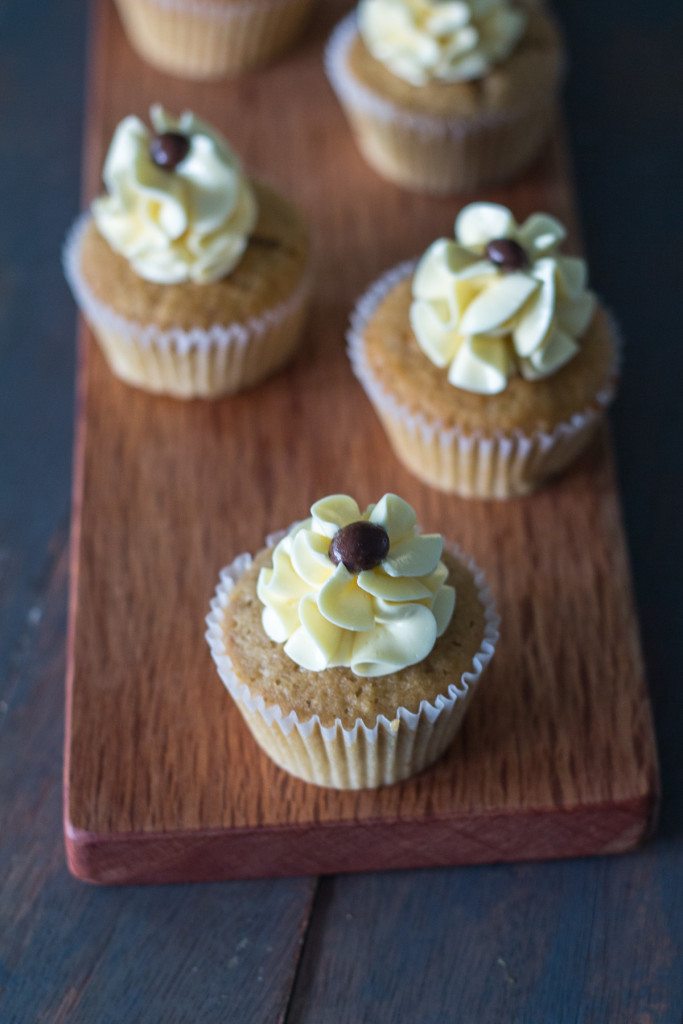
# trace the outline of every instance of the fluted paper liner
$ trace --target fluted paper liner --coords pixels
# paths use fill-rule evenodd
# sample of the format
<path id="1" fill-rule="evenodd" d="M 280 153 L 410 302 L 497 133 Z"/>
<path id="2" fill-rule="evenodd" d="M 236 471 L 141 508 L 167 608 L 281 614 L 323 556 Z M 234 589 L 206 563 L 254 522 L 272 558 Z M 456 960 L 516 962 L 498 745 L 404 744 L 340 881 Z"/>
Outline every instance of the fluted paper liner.
<path id="1" fill-rule="evenodd" d="M 143 58 L 162 71 L 185 78 L 198 80 L 233 76 L 267 62 L 278 56 L 290 46 L 303 28 L 313 0 L 159 0 L 115 0 L 130 42 Z"/>
<path id="2" fill-rule="evenodd" d="M 355 78 L 348 67 L 349 49 L 358 31 L 356 16 L 352 12 L 338 24 L 330 37 L 325 54 L 327 75 L 348 117 L 364 156 L 379 174 L 407 188 L 439 194 L 455 193 L 474 190 L 482 184 L 506 180 L 525 168 L 536 155 L 549 131 L 555 116 L 555 88 L 538 90 L 534 103 L 528 107 L 448 118 L 412 112 L 377 94 Z"/>
<path id="3" fill-rule="evenodd" d="M 398 458 L 418 477 L 432 486 L 464 497 L 503 498 L 528 494 L 569 465 L 591 439 L 604 411 L 614 397 L 620 344 L 614 323 L 610 320 L 618 354 L 612 373 L 591 404 L 549 431 L 497 433 L 489 436 L 452 427 L 403 406 L 373 374 L 366 360 L 364 338 L 366 326 L 383 300 L 401 281 L 414 273 L 417 261 L 408 261 L 390 270 L 370 287 L 356 305 L 347 337 L 349 357 L 355 374 L 381 419 Z"/>
<path id="4" fill-rule="evenodd" d="M 499 620 L 491 593 L 481 570 L 454 545 L 448 544 L 447 549 L 465 565 L 473 576 L 484 612 L 484 636 L 469 668 L 432 702 L 422 700 L 416 713 L 399 706 L 391 720 L 382 715 L 370 724 L 358 718 L 351 728 L 345 727 L 338 717 L 332 725 L 323 726 L 317 713 L 303 722 L 294 711 L 268 704 L 237 677 L 226 648 L 224 626 L 225 613 L 233 587 L 252 563 L 252 555 L 242 554 L 222 571 L 208 617 L 206 637 L 220 677 L 257 742 L 278 765 L 291 774 L 317 785 L 339 789 L 373 788 L 394 783 L 419 772 L 437 760 L 453 739 L 482 673 L 493 656 L 498 637 Z M 266 541 L 272 547 L 284 534 L 279 534 Z"/>
<path id="5" fill-rule="evenodd" d="M 94 295 L 86 282 L 80 266 L 80 254 L 83 235 L 90 218 L 86 212 L 77 220 L 66 240 L 63 259 L 65 273 L 75 298 L 99 342 L 112 371 L 125 382 L 142 389 L 179 398 L 210 398 L 233 393 L 255 384 L 280 368 L 292 357 L 299 341 L 308 305 L 310 282 L 308 274 L 286 300 L 243 322 L 186 330 L 180 328 L 162 329 L 153 324 L 143 324 L 124 318 Z"/>

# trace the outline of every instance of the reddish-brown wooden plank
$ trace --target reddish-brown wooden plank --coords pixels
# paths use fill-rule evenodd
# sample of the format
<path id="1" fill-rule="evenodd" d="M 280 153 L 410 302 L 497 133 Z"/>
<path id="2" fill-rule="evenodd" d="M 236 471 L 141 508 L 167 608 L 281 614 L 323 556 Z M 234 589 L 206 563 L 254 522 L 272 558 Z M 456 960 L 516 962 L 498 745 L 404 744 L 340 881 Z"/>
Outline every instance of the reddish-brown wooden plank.
<path id="1" fill-rule="evenodd" d="M 4 1024 L 100 1022 L 187 1021 L 275 1022 L 283 1018 L 317 886 L 316 879 L 267 880 L 202 887 L 175 887 L 170 899 L 168 889 L 108 890 L 79 885 L 66 872 L 60 832 L 60 749 L 62 737 L 61 680 L 63 676 L 67 573 L 66 538 L 61 530 L 46 554 L 44 577 L 34 596 L 33 613 L 25 623 L 0 711 L 0 873 L 0 1019 Z"/>
<path id="2" fill-rule="evenodd" d="M 251 169 L 295 198 L 312 220 L 317 262 L 316 301 L 304 349 L 291 369 L 256 390 L 223 402 L 183 404 L 134 392 L 111 378 L 96 347 L 86 338 L 75 509 L 70 722 L 66 775 L 66 835 L 71 868 L 81 877 L 106 881 L 181 880 L 551 857 L 627 850 L 647 832 L 657 798 L 656 759 L 609 441 L 605 433 L 572 473 L 534 498 L 502 504 L 469 503 L 425 489 L 399 466 L 343 355 L 343 335 L 353 298 L 379 273 L 448 231 L 461 202 L 412 196 L 381 181 L 362 163 L 322 72 L 321 43 L 347 4 L 325 3 L 307 40 L 282 64 L 233 84 L 189 86 L 146 69 L 130 52 L 110 5 L 102 5 L 93 62 L 96 87 L 89 120 L 87 192 L 93 194 L 108 139 L 119 117 L 159 99 L 172 109 L 189 106 L 227 132 Z M 300 517 L 317 495 L 345 489 L 366 503 L 390 488 L 415 504 L 425 528 L 442 530 L 469 549 L 490 575 L 504 619 L 500 649 L 452 753 L 431 771 L 398 787 L 356 794 L 317 790 L 286 776 L 261 755 L 218 682 L 202 638 L 203 618 L 219 567 L 243 549 L 256 549 L 267 532 Z M 558 139 L 521 183 L 486 194 L 512 206 L 519 216 L 545 208 L 574 223 L 567 160 Z"/>
<path id="3" fill-rule="evenodd" d="M 5 204 L 0 239 L 0 605 L 0 1020 L 4 1024 L 70 1024 L 161 1021 L 165 1024 L 278 1021 L 285 1012 L 316 881 L 300 879 L 190 887 L 109 890 L 80 885 L 65 870 L 61 823 L 64 649 L 68 576 L 67 533 L 73 417 L 73 354 L 74 312 L 57 257 L 61 240 L 77 205 L 85 43 L 86 4 L 79 0 L 44 6 L 11 0 L 3 5 L 0 38 L 0 122 L 0 177 L 13 202 Z M 52 156 L 36 160 L 38 148 Z"/>

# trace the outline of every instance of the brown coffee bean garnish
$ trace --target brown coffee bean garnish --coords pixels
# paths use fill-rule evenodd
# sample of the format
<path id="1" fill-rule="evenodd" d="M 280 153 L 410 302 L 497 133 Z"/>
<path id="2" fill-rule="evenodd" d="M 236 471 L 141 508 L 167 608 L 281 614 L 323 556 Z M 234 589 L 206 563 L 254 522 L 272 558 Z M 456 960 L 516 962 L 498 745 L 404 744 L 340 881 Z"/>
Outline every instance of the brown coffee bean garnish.
<path id="1" fill-rule="evenodd" d="M 328 553 L 331 561 L 336 565 L 342 563 L 348 571 L 354 574 L 374 568 L 382 562 L 389 552 L 390 545 L 389 536 L 384 528 L 367 521 L 357 521 L 342 528 L 336 533 L 330 544 Z"/>
<path id="2" fill-rule="evenodd" d="M 190 149 L 190 143 L 187 137 L 181 133 L 169 131 L 153 137 L 150 144 L 150 156 L 156 166 L 163 170 L 171 172 L 186 158 Z"/>
<path id="3" fill-rule="evenodd" d="M 485 251 L 486 257 L 496 266 L 502 270 L 507 271 L 519 270 L 528 266 L 529 261 L 526 253 L 522 246 L 514 240 L 509 238 L 501 238 L 490 241 L 487 245 Z"/>

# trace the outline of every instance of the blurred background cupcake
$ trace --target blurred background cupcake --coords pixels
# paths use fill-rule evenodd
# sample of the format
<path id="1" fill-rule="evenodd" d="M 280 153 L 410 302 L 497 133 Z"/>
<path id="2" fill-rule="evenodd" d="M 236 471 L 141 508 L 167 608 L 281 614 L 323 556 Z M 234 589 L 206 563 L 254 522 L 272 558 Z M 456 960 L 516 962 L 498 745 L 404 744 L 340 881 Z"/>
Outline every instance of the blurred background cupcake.
<path id="1" fill-rule="evenodd" d="M 498 618 L 481 570 L 438 534 L 421 535 L 412 506 L 389 493 L 363 512 L 349 495 L 333 495 L 314 503 L 309 518 L 274 539 L 254 558 L 244 554 L 223 571 L 207 620 L 207 637 L 219 674 L 258 743 L 277 764 L 292 774 L 315 784 L 341 789 L 355 789 L 390 784 L 417 773 L 437 759 L 453 739 L 481 675 L 493 655 L 498 636 Z"/>
<path id="2" fill-rule="evenodd" d="M 283 53 L 292 45 L 304 27 L 314 0 L 115 0 L 130 42 L 142 58 L 163 72 L 189 79 L 211 79 L 232 76 L 269 62 Z"/>
<path id="3" fill-rule="evenodd" d="M 523 170 L 537 155 L 554 120 L 563 64 L 562 46 L 556 27 L 542 7 L 530 0 L 361 0 L 357 9 L 336 28 L 326 49 L 327 74 L 344 108 L 366 159 L 382 175 L 410 189 L 443 194 L 472 190 L 484 183 L 503 181 Z"/>
<path id="4" fill-rule="evenodd" d="M 468 496 L 501 498 L 529 493 L 567 466 L 587 444 L 616 389 L 617 347 L 614 325 L 587 288 L 586 262 L 560 252 L 566 231 L 554 217 L 536 213 L 519 225 L 510 210 L 496 204 L 473 203 L 463 209 L 455 222 L 455 239 L 441 239 L 432 244 L 417 265 L 408 262 L 389 272 L 366 293 L 353 313 L 348 351 L 355 371 L 382 420 L 398 457 L 419 477 L 434 487 Z"/>
<path id="5" fill-rule="evenodd" d="M 309 249 L 307 229 L 295 207 L 269 188 L 248 179 L 235 155 L 220 134 L 189 112 L 176 119 L 157 106 L 151 110 L 152 131 L 137 116 L 126 117 L 117 128 L 103 169 L 107 194 L 95 200 L 71 231 L 65 249 L 65 270 L 73 291 L 115 374 L 127 382 L 150 391 L 186 398 L 211 397 L 234 392 L 258 382 L 283 365 L 297 347 L 307 308 L 309 288 Z"/>

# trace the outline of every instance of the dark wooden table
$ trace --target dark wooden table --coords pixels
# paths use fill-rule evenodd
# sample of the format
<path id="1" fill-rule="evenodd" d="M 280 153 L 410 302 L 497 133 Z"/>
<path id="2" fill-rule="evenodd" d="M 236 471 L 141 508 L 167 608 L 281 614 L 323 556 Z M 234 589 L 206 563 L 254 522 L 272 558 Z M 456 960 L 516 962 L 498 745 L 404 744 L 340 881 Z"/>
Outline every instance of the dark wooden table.
<path id="1" fill-rule="evenodd" d="M 60 272 L 60 241 L 78 206 L 86 17 L 84 0 L 6 0 L 0 8 L 0 396 L 0 1020 L 3 1024 L 181 1022 L 367 1024 L 679 1024 L 683 1017 L 683 772 L 681 763 L 683 627 L 680 575 L 683 553 L 680 508 L 682 454 L 680 284 L 683 242 L 676 117 L 680 114 L 683 16 L 680 0 L 557 0 L 573 55 L 567 100 L 592 280 L 618 314 L 629 340 L 625 377 L 614 415 L 624 506 L 661 755 L 664 799 L 659 833 L 642 851 L 625 857 L 526 865 L 143 889 L 94 889 L 71 880 L 64 866 L 60 809 L 66 583 L 74 370 L 75 313 Z"/>

